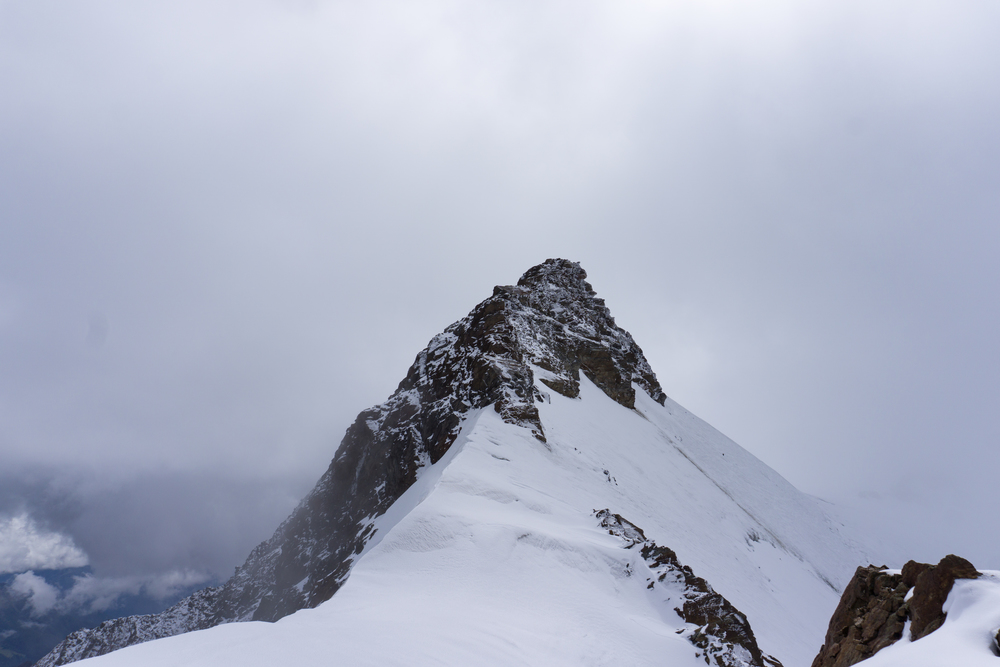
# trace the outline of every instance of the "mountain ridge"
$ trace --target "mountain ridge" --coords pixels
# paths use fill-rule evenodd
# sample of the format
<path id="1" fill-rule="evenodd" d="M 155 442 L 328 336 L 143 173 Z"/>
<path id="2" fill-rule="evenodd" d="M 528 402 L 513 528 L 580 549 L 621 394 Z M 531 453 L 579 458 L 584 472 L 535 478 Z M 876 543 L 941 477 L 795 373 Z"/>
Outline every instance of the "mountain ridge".
<path id="1" fill-rule="evenodd" d="M 94 667 L 154 667 L 328 663 L 331 655 L 346 665 L 458 664 L 564 666 L 634 664 L 704 665 L 704 657 L 734 658 L 726 665 L 753 666 L 753 654 L 738 647 L 740 617 L 751 627 L 760 649 L 786 665 L 807 665 L 814 656 L 838 597 L 818 574 L 838 580 L 864 557 L 846 546 L 842 534 L 816 501 L 802 494 L 736 444 L 667 398 L 662 406 L 637 387 L 633 410 L 618 404 L 583 374 L 578 397 L 568 398 L 537 382 L 542 398 L 537 404 L 547 439 L 544 443 L 527 428 L 506 422 L 491 406 L 470 411 L 454 444 L 439 461 L 422 470 L 415 484 L 381 517 L 343 586 L 330 601 L 271 623 L 229 623 L 208 630 L 132 646 L 94 659 Z M 697 578 L 722 596 L 734 609 L 696 587 L 687 586 Z M 776 544 L 765 528 L 803 555 L 802 559 Z M 757 518 L 738 508 L 729 495 L 739 498 Z M 608 517 L 629 517 L 620 530 Z M 670 551 L 683 566 L 671 567 Z"/>
<path id="2" fill-rule="evenodd" d="M 579 263 L 552 258 L 526 272 L 515 286 L 497 286 L 490 297 L 430 341 L 387 402 L 362 412 L 349 428 L 327 471 L 271 538 L 258 545 L 224 585 L 200 591 L 158 615 L 117 619 L 72 634 L 36 664 L 40 667 L 54 667 L 105 653 L 133 644 L 236 621 L 277 620 L 299 609 L 313 607 L 332 597 L 345 581 L 356 558 L 374 534 L 374 518 L 382 515 L 416 480 L 421 470 L 439 461 L 454 442 L 468 411 L 491 406 L 506 423 L 526 427 L 543 444 L 546 438 L 535 402 L 544 400 L 534 380 L 565 397 L 579 396 L 581 373 L 623 407 L 635 408 L 635 384 L 662 405 L 666 397 L 643 353 L 627 331 L 618 327 L 603 300 L 595 293 Z"/>

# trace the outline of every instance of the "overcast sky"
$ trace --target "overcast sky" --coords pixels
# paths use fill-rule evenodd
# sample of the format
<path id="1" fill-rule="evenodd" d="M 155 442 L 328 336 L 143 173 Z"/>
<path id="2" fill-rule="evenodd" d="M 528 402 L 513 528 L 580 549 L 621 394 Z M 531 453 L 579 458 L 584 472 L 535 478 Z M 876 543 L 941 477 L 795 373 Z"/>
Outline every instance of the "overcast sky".
<path id="1" fill-rule="evenodd" d="M 743 445 L 798 486 L 883 527 L 885 561 L 934 560 L 954 551 L 984 568 L 1000 568 L 994 521 L 998 502 L 1000 374 L 1000 6 L 996 2 L 831 0 L 469 1 L 182 0 L 174 2 L 0 0 L 0 542 L 0 571 L 88 561 L 100 577 L 225 575 L 276 527 L 324 470 L 353 416 L 388 397 L 428 339 L 548 256 L 579 260 L 622 327 L 632 331 L 669 395 Z"/>

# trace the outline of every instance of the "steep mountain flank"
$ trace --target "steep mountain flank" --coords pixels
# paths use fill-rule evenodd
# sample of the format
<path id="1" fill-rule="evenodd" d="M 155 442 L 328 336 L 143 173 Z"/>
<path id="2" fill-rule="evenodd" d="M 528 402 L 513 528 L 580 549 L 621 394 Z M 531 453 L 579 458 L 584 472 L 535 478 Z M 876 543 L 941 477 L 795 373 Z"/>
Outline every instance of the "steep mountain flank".
<path id="1" fill-rule="evenodd" d="M 609 311 L 586 280 L 586 272 L 576 263 L 554 258 L 527 271 L 515 286 L 495 287 L 493 295 L 432 340 L 418 356 L 394 394 L 381 405 L 361 413 L 348 430 L 332 462 L 315 487 L 267 541 L 259 544 L 224 586 L 199 592 L 159 615 L 117 619 L 71 635 L 38 663 L 39 667 L 54 667 L 144 641 L 236 621 L 256 620 L 273 621 L 302 608 L 313 607 L 330 598 L 344 584 L 355 560 L 375 534 L 375 521 L 414 484 L 423 469 L 441 459 L 454 442 L 464 420 L 471 411 L 491 406 L 506 423 L 527 427 L 539 441 L 546 441 L 536 402 L 543 399 L 535 381 L 565 396 L 574 397 L 580 393 L 581 373 L 623 407 L 634 407 L 636 385 L 661 405 L 666 398 L 650 366 L 629 333 L 617 326 Z"/>

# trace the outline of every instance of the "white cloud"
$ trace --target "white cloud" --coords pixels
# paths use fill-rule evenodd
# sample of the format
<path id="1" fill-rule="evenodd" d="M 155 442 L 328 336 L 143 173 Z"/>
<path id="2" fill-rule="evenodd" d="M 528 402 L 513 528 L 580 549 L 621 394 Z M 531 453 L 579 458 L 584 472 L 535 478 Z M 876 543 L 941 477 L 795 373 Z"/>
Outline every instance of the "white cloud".
<path id="1" fill-rule="evenodd" d="M 10 585 L 11 592 L 26 599 L 33 617 L 40 617 L 53 610 L 61 613 L 102 611 L 114 606 L 123 595 L 143 595 L 160 600 L 173 596 L 189 588 L 206 582 L 209 577 L 202 573 L 177 570 L 151 576 L 97 577 L 90 574 L 74 577 L 73 587 L 63 592 L 32 571 L 17 574 Z"/>
<path id="2" fill-rule="evenodd" d="M 169 597 L 186 588 L 205 583 L 208 579 L 207 574 L 186 570 L 181 571 L 172 571 L 147 580 L 144 586 L 146 593 L 153 598 L 162 599 Z"/>
<path id="3" fill-rule="evenodd" d="M 59 599 L 59 590 L 48 583 L 41 577 L 30 571 L 18 575 L 14 578 L 10 586 L 11 591 L 18 595 L 26 597 L 33 616 L 42 616 L 56 606 Z"/>
<path id="4" fill-rule="evenodd" d="M 83 609 L 90 611 L 98 611 L 107 609 L 113 606 L 121 596 L 144 594 L 155 599 L 165 599 L 183 591 L 184 589 L 204 583 L 208 580 L 208 576 L 198 572 L 174 570 L 166 573 L 150 576 L 98 577 L 87 575 L 74 578 L 74 585 L 59 599 L 59 607 L 64 611 Z"/>
<path id="5" fill-rule="evenodd" d="M 71 567 L 82 567 L 88 565 L 87 555 L 77 547 L 69 536 L 40 528 L 26 513 L 8 518 L 0 518 L 0 573 L 23 572 L 28 570 L 45 569 L 57 569 Z"/>

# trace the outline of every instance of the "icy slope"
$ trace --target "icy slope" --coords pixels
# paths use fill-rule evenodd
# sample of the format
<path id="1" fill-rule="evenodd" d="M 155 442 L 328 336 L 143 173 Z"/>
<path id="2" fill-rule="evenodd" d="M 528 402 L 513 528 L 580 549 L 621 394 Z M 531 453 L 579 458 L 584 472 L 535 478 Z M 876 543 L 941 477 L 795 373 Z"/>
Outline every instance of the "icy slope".
<path id="1" fill-rule="evenodd" d="M 423 475 L 376 524 L 379 529 L 337 595 L 314 610 L 302 610 L 275 623 L 232 624 L 127 648 L 82 664 L 99 666 L 328 664 L 371 665 L 704 665 L 705 658 L 689 640 L 692 629 L 673 611 L 684 601 L 669 581 L 659 584 L 638 549 L 602 528 L 594 511 L 606 508 L 640 527 L 651 541 L 674 549 L 680 559 L 748 616 L 761 648 L 791 667 L 808 664 L 822 640 L 827 614 L 840 596 L 828 582 L 843 583 L 863 556 L 848 546 L 819 505 L 719 433 L 669 400 L 662 407 L 642 390 L 636 391 L 635 409 L 625 408 L 582 376 L 577 398 L 568 398 L 538 385 L 543 400 L 537 405 L 546 440 L 533 436 L 531 429 L 505 422 L 493 409 L 480 410 L 468 419 L 449 453 Z"/>

